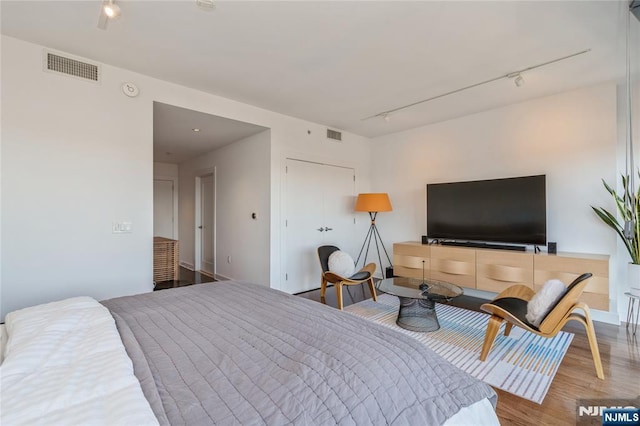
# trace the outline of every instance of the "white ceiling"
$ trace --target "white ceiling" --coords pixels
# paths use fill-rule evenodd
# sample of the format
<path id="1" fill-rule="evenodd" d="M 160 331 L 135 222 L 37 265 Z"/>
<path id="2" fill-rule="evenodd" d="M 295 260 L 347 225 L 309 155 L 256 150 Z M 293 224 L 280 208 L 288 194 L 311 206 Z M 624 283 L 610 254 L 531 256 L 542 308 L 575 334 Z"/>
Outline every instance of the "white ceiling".
<path id="1" fill-rule="evenodd" d="M 153 109 L 153 123 L 154 161 L 178 164 L 219 148 L 263 131 L 268 128 L 195 111 L 158 102 L 154 102 Z M 198 129 L 197 133 L 194 129 Z"/>
<path id="2" fill-rule="evenodd" d="M 2 33 L 78 55 L 318 123 L 367 136 L 387 134 L 520 101 L 623 77 L 624 73 L 624 19 L 627 1 L 534 1 L 460 2 L 444 1 L 414 2 L 387 1 L 323 2 L 306 1 L 274 2 L 217 1 L 214 12 L 201 11 L 193 1 L 117 1 L 123 13 L 105 32 L 96 27 L 101 1 L 2 1 Z M 398 112 L 387 123 L 381 117 L 363 121 L 365 117 L 586 49 L 592 52 L 523 74 L 527 84 L 517 89 L 511 80 L 502 80 Z"/>

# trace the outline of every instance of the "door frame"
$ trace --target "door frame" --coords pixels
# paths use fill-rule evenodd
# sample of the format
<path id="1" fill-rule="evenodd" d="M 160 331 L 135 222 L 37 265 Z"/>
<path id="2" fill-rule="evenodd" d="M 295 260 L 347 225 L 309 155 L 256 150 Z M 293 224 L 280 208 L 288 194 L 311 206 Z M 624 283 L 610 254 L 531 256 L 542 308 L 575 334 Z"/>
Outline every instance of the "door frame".
<path id="1" fill-rule="evenodd" d="M 178 206 L 179 197 L 178 196 L 178 177 L 172 176 L 154 175 L 153 181 L 160 180 L 172 181 L 173 189 L 173 240 L 179 240 L 179 236 L 178 231 L 179 227 Z"/>
<path id="2" fill-rule="evenodd" d="M 202 267 L 202 237 L 201 230 L 197 227 L 200 226 L 201 218 L 202 204 L 201 195 L 202 177 L 213 176 L 213 230 L 214 234 L 213 241 L 213 269 L 214 279 L 217 272 L 217 264 L 216 260 L 217 252 L 217 178 L 216 167 L 202 169 L 195 171 L 195 187 L 194 230 L 194 240 L 195 244 L 194 251 L 194 270 L 200 272 Z"/>

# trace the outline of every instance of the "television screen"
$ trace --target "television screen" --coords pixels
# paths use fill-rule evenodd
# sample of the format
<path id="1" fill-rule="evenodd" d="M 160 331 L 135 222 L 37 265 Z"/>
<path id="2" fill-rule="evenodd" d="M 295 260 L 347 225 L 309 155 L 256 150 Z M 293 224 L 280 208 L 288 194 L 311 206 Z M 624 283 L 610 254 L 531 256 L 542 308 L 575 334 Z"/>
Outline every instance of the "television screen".
<path id="1" fill-rule="evenodd" d="M 431 184 L 427 184 L 427 234 L 429 238 L 490 242 L 515 243 L 538 245 L 546 245 L 546 182 L 545 175 L 477 181 Z"/>

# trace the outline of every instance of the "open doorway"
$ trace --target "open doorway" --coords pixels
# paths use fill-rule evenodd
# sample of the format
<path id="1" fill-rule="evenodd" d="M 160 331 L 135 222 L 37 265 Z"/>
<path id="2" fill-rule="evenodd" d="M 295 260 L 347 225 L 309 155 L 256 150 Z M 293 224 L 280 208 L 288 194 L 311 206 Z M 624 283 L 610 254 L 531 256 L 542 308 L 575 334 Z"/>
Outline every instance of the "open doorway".
<path id="1" fill-rule="evenodd" d="M 195 249 L 195 270 L 215 278 L 215 241 L 216 243 L 215 220 L 216 207 L 215 198 L 215 172 L 196 176 L 196 199 L 195 208 L 196 216 L 197 230 L 195 236 L 196 244 Z"/>
<path id="2" fill-rule="evenodd" d="M 267 222 L 257 224 L 253 218 L 239 222 L 239 211 L 247 219 L 254 210 L 266 211 L 268 203 L 268 189 L 260 186 L 268 184 L 270 131 L 264 127 L 154 101 L 153 108 L 154 189 L 154 236 L 174 240 L 177 246 L 178 270 L 176 281 L 167 284 L 163 288 L 236 277 L 233 268 L 244 268 L 243 256 L 236 256 L 238 241 L 230 236 L 255 235 L 255 229 L 269 228 Z M 259 206 L 255 207 L 256 197 L 250 192 L 255 188 L 260 188 Z M 222 196 L 222 214 L 216 211 Z"/>
<path id="3" fill-rule="evenodd" d="M 177 215 L 177 177 L 163 176 L 154 175 L 153 190 L 154 236 L 162 237 L 170 239 L 174 239 L 177 235 L 177 222 L 175 219 Z"/>

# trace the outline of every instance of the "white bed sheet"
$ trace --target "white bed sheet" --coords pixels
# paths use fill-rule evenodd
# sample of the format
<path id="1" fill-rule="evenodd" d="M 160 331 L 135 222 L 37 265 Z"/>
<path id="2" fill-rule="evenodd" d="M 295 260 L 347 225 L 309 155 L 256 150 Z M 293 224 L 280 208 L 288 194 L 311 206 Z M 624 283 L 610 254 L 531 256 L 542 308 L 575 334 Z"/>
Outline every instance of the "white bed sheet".
<path id="1" fill-rule="evenodd" d="M 134 374 L 131 361 L 127 355 L 111 315 L 107 309 L 91 298 L 79 297 L 15 311 L 6 316 L 6 329 L 8 338 L 0 371 L 2 390 L 0 422 L 3 426 L 43 424 L 90 425 L 158 425 L 157 421 Z"/>
<path id="2" fill-rule="evenodd" d="M 4 353 L 7 339 L 6 328 L 4 324 L 0 324 L 0 363 L 1 365 L 4 359 Z"/>
<path id="3" fill-rule="evenodd" d="M 443 424 L 446 426 L 491 426 L 500 425 L 500 423 L 496 413 L 490 401 L 485 398 L 467 407 L 462 408 L 460 411 L 450 418 Z"/>

